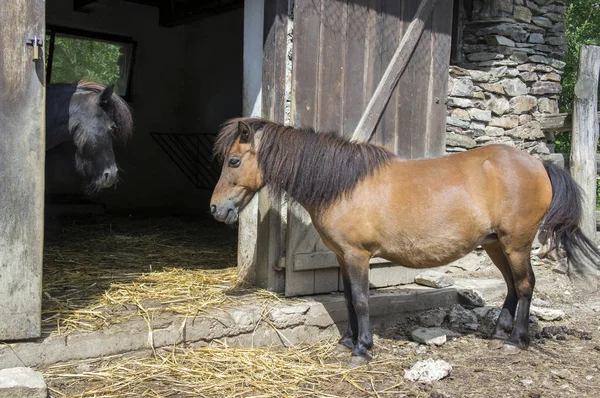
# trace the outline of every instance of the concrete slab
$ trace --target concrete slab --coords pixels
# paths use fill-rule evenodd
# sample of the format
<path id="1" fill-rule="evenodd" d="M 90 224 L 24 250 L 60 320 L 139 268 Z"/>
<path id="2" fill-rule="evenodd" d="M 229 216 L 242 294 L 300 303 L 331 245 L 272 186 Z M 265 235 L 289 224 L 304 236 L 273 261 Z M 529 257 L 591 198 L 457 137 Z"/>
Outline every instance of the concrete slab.
<path id="1" fill-rule="evenodd" d="M 21 366 L 41 366 L 67 361 L 101 357 L 179 344 L 202 345 L 216 339 L 226 341 L 228 345 L 249 346 L 284 345 L 313 342 L 326 338 L 339 336 L 345 330 L 347 321 L 346 306 L 343 294 L 330 294 L 274 303 L 267 306 L 249 305 L 202 314 L 192 318 L 157 312 L 149 325 L 141 318 L 98 331 L 83 333 L 73 333 L 66 336 L 53 335 L 27 342 L 3 344 L 0 348 L 0 369 Z M 459 303 L 459 296 L 455 287 L 436 289 L 412 284 L 397 288 L 391 288 L 372 291 L 370 299 L 371 320 L 374 325 L 390 316 L 410 312 L 424 311 Z M 502 295 L 499 285 L 504 281 L 465 281 L 456 279 L 457 285 L 478 289 L 488 302 Z"/>
<path id="2" fill-rule="evenodd" d="M 15 368 L 0 369 L 0 398 L 47 398 L 47 387 L 43 379 L 43 375 L 39 372 L 27 367 L 15 367 Z"/>
<path id="3" fill-rule="evenodd" d="M 455 280 L 455 288 L 472 289 L 478 291 L 483 297 L 487 303 L 499 300 L 504 300 L 507 290 L 505 281 L 502 279 L 469 279 L 464 278 Z"/>

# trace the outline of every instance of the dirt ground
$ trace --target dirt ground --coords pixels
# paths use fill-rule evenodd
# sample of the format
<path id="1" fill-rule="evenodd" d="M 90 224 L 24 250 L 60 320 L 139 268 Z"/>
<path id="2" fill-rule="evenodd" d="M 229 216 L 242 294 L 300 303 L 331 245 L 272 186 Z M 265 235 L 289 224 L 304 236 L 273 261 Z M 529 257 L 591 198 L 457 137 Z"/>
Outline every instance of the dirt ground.
<path id="1" fill-rule="evenodd" d="M 487 349 L 490 325 L 481 324 L 477 332 L 450 340 L 440 347 L 419 345 L 408 340 L 409 331 L 418 324 L 418 313 L 391 317 L 375 327 L 375 349 L 370 363 L 356 367 L 349 366 L 350 352 L 330 341 L 292 348 L 235 349 L 219 343 L 204 347 L 174 347 L 154 353 L 110 358 L 59 365 L 43 369 L 53 397 L 71 396 L 92 397 L 141 397 L 242 396 L 389 397 L 596 397 L 600 396 L 600 292 L 590 293 L 571 283 L 565 276 L 552 272 L 549 265 L 535 266 L 537 279 L 544 282 L 536 287 L 535 298 L 543 299 L 553 308 L 563 310 L 567 316 L 563 320 L 551 322 L 533 321 L 531 325 L 532 344 L 528 350 L 515 353 Z M 451 364 L 452 370 L 448 377 L 430 384 L 410 382 L 404 378 L 404 372 L 420 359 L 441 359 Z M 542 332 L 547 326 L 563 326 L 552 333 Z M 500 306 L 500 302 L 487 304 Z"/>
<path id="2" fill-rule="evenodd" d="M 375 342 L 372 362 L 356 367 L 349 366 L 350 352 L 331 341 L 292 347 L 240 348 L 228 347 L 225 342 L 215 342 L 207 346 L 175 347 L 148 352 L 61 364 L 40 369 L 44 373 L 52 397 L 212 397 L 231 396 L 298 397 L 461 397 L 600 397 L 600 293 L 587 291 L 564 276 L 551 271 L 552 266 L 534 260 L 537 283 L 534 298 L 546 300 L 548 307 L 565 311 L 565 319 L 552 322 L 535 321 L 531 323 L 532 344 L 528 350 L 515 353 L 487 349 L 491 324 L 482 322 L 476 332 L 461 335 L 438 347 L 420 345 L 409 340 L 410 331 L 418 325 L 419 314 L 399 314 L 378 322 L 374 328 Z M 231 267 L 236 261 L 236 232 L 209 221 L 172 218 L 150 219 L 95 216 L 63 220 L 59 225 L 50 225 L 47 231 L 44 259 L 44 333 L 62 333 L 71 329 L 94 329 L 107 327 L 124 317 L 113 315 L 105 304 L 98 304 L 116 285 L 140 284 L 140 277 L 149 272 L 168 270 L 184 277 L 191 271 Z M 450 375 L 442 380 L 428 384 L 406 381 L 403 373 L 418 361 L 426 358 L 441 359 L 453 366 Z M 501 277 L 484 254 L 451 269 L 455 276 Z M 543 327 L 561 327 L 549 333 Z M 200 294 L 182 298 L 194 301 Z M 501 301 L 487 305 L 500 306 Z"/>

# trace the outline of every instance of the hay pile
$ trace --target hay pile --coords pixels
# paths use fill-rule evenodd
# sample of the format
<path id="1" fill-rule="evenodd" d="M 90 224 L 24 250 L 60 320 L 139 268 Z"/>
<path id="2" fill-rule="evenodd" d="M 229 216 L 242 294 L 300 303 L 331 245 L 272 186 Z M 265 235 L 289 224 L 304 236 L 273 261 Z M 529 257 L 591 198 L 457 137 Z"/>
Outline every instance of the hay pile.
<path id="1" fill-rule="evenodd" d="M 394 359 L 374 360 L 367 366 L 351 368 L 344 363 L 349 357 L 348 351 L 340 352 L 335 349 L 339 346 L 334 341 L 324 341 L 317 344 L 287 348 L 235 348 L 220 344 L 192 349 L 173 348 L 171 352 L 163 351 L 151 357 L 123 359 L 112 358 L 101 363 L 90 363 L 75 365 L 60 365 L 46 369 L 45 374 L 54 396 L 113 397 L 248 397 L 314 396 L 327 397 L 368 395 L 379 396 L 399 396 L 404 385 L 402 378 L 391 377 L 385 369 Z"/>
<path id="2" fill-rule="evenodd" d="M 147 316 L 149 311 L 168 311 L 178 314 L 193 315 L 212 308 L 259 300 L 278 300 L 276 295 L 244 284 L 237 279 L 235 265 L 237 237 L 235 231 L 221 226 L 172 218 L 136 220 L 124 217 L 100 219 L 96 218 L 66 220 L 59 231 L 48 231 L 44 256 L 44 273 L 42 323 L 44 332 L 64 334 L 76 330 L 81 331 L 94 330 L 124 321 L 133 316 Z"/>

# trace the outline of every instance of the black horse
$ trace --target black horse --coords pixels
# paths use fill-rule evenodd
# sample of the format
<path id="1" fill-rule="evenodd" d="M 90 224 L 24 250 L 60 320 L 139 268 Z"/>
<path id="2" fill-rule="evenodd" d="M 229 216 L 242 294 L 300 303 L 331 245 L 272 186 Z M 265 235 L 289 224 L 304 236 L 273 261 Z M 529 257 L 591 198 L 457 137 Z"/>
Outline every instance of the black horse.
<path id="1" fill-rule="evenodd" d="M 75 83 L 69 84 L 60 83 L 49 85 L 47 89 L 46 108 L 46 152 L 65 143 L 71 143 L 75 153 L 75 168 L 77 172 L 85 181 L 85 191 L 89 194 L 96 193 L 103 189 L 114 185 L 118 179 L 118 167 L 116 163 L 113 148 L 113 141 L 125 142 L 131 135 L 133 130 L 133 121 L 131 111 L 127 103 L 119 96 L 113 93 L 113 85 L 107 86 L 87 80 L 81 80 Z M 47 163 L 46 168 L 53 167 Z"/>

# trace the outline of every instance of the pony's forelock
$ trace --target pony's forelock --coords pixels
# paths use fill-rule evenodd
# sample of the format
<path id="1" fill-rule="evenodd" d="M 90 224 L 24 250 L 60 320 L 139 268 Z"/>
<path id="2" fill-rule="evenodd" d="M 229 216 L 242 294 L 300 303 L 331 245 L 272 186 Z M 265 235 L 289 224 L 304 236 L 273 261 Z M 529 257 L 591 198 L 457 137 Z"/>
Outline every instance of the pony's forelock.
<path id="1" fill-rule="evenodd" d="M 113 92 L 108 113 L 115 123 L 116 128 L 115 137 L 118 141 L 125 142 L 132 136 L 134 127 L 133 119 L 131 109 L 126 101 L 117 94 Z M 105 85 L 89 80 L 80 80 L 75 83 L 78 90 L 89 91 L 98 94 L 102 92 L 106 87 Z"/>

